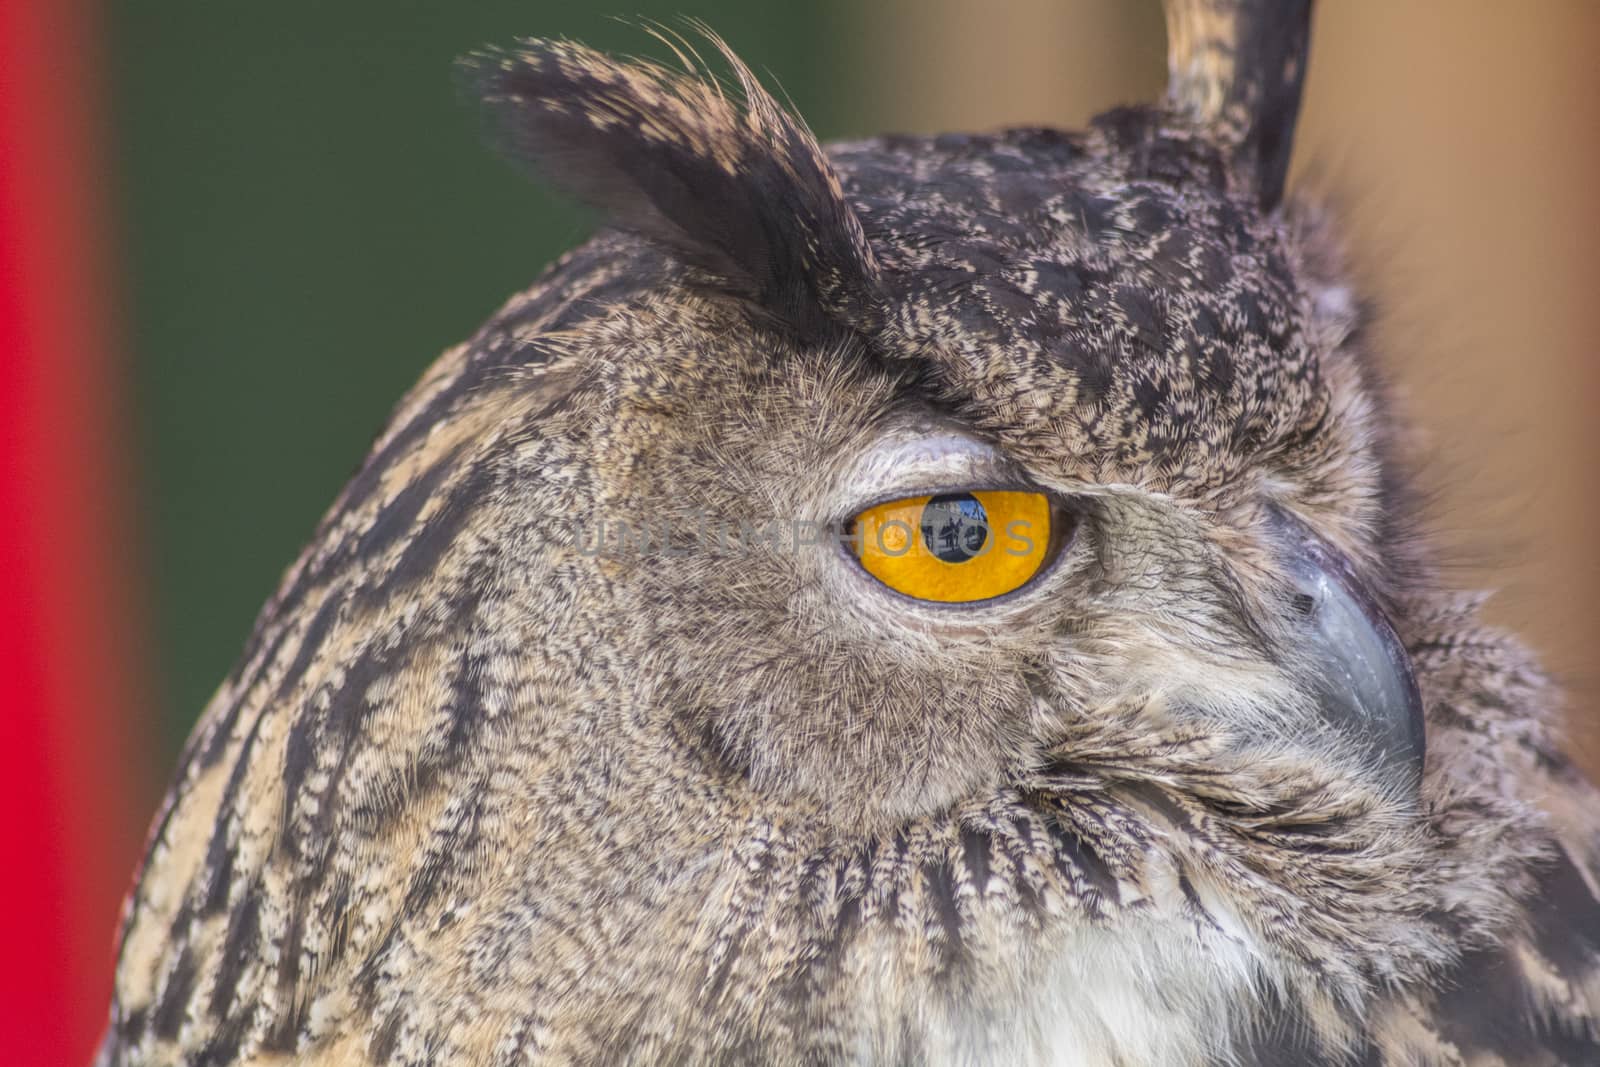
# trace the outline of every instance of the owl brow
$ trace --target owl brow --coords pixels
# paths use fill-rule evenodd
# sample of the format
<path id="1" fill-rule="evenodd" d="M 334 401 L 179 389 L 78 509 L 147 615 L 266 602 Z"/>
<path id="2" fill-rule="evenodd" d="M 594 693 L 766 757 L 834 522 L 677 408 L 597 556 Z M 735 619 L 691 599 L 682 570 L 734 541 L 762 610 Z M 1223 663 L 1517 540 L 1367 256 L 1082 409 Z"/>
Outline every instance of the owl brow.
<path id="1" fill-rule="evenodd" d="M 603 211 L 612 225 L 645 238 L 688 267 L 701 287 L 740 299 L 760 319 L 812 341 L 872 325 L 882 301 L 878 262 L 828 160 L 806 126 L 778 104 L 720 39 L 700 28 L 731 68 L 741 93 L 732 95 L 710 78 L 641 60 L 621 61 L 570 41 L 527 39 L 512 47 L 473 54 L 457 62 L 463 90 L 482 104 L 492 138 L 511 159 Z"/>

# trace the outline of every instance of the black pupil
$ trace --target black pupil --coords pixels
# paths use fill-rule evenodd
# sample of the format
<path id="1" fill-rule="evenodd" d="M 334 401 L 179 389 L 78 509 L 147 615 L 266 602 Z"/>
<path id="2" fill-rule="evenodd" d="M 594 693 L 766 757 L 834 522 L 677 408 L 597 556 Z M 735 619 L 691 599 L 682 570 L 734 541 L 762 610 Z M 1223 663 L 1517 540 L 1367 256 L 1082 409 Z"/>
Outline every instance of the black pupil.
<path id="1" fill-rule="evenodd" d="M 981 553 L 989 537 L 988 519 L 982 504 L 968 492 L 937 495 L 925 505 L 920 522 L 922 538 L 928 550 L 945 563 L 964 563 Z"/>

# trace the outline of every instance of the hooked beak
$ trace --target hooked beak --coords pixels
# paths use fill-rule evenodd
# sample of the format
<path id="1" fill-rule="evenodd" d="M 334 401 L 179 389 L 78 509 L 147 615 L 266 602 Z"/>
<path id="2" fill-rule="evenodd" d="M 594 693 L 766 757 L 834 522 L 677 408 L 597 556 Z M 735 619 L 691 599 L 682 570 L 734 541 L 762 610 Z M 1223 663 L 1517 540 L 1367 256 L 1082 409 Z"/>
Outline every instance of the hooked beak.
<path id="1" fill-rule="evenodd" d="M 1307 633 L 1303 644 L 1315 674 L 1320 711 L 1332 727 L 1361 740 L 1378 765 L 1402 778 L 1413 794 L 1420 785 L 1425 749 L 1423 705 L 1409 657 L 1389 619 L 1343 555 L 1302 524 L 1285 516 L 1286 559 L 1292 584 L 1301 595 Z"/>

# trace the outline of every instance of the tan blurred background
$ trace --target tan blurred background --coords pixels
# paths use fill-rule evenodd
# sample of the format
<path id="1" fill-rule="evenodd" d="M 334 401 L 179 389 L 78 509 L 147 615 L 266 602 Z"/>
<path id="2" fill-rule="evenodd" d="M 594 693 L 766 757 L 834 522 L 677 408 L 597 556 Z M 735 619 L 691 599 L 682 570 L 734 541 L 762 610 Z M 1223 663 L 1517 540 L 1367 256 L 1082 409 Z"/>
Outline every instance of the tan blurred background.
<path id="1" fill-rule="evenodd" d="M 1319 3 L 1292 184 L 1330 199 L 1347 221 L 1359 284 L 1379 301 L 1385 360 L 1403 410 L 1419 423 L 1426 444 L 1423 483 L 1439 493 L 1431 515 L 1461 585 L 1499 590 L 1491 615 L 1522 633 L 1569 688 L 1575 751 L 1600 773 L 1600 675 L 1593 657 L 1600 631 L 1600 495 L 1593 467 L 1600 454 L 1600 346 L 1595 341 L 1600 310 L 1600 4 L 1589 0 L 1323 0 Z M 1164 37 L 1159 4 L 1113 0 L 884 0 L 861 13 L 867 31 L 855 38 L 866 129 L 980 128 L 1017 123 L 1079 124 L 1113 103 L 1153 99 L 1164 85 Z"/>

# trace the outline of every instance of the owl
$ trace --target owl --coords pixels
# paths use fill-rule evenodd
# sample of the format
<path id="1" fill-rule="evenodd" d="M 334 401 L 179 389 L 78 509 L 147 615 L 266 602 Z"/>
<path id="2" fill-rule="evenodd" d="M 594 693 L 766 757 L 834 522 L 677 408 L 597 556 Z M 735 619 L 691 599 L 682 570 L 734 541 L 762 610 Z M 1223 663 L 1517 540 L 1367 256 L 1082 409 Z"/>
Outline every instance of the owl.
<path id="1" fill-rule="evenodd" d="M 1513 637 L 1479 622 L 1480 596 L 1447 589 L 1416 520 L 1405 453 L 1333 219 L 1282 194 L 1309 40 L 1310 0 L 1168 0 L 1171 88 L 1162 104 L 1111 110 L 1080 133 L 1040 128 L 819 145 L 716 38 L 668 37 L 682 65 L 615 60 L 573 43 L 531 40 L 464 60 L 460 75 L 507 155 L 605 212 L 607 225 L 425 372 L 287 574 L 188 743 L 126 911 L 102 1064 L 565 1064 L 1576 1065 L 1600 1063 L 1600 803 L 1560 746 L 1560 695 Z M 695 49 L 720 52 L 733 77 L 711 78 Z"/>

